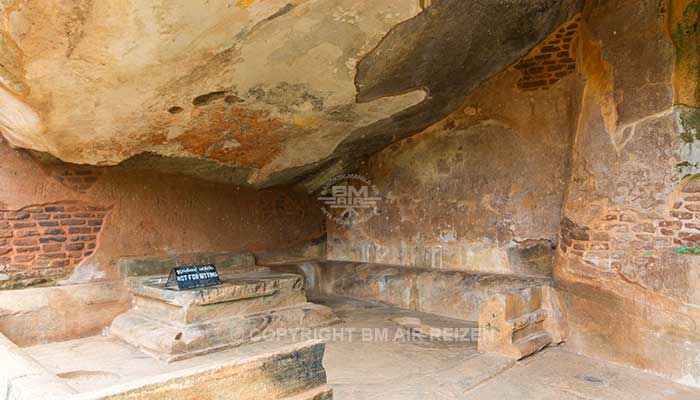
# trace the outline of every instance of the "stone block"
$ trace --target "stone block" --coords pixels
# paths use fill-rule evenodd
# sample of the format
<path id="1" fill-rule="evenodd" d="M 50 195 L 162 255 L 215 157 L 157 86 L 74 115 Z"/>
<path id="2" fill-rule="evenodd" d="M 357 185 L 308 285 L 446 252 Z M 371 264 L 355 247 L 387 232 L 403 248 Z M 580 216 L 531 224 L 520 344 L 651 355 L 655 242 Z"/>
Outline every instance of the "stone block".
<path id="1" fill-rule="evenodd" d="M 483 352 L 494 352 L 504 354 L 514 358 L 520 359 L 534 353 L 551 344 L 559 344 L 567 338 L 567 325 L 565 312 L 557 292 L 551 286 L 543 286 L 494 295 L 480 303 L 478 320 L 479 332 L 478 351 Z"/>
<path id="2" fill-rule="evenodd" d="M 294 274 L 251 273 L 243 274 L 221 275 L 222 284 L 211 287 L 180 291 L 165 289 L 166 277 L 138 277 L 129 279 L 129 289 L 134 297 L 134 308 L 115 319 L 110 328 L 110 334 L 138 348 L 145 353 L 166 362 L 171 362 L 261 340 L 280 331 L 323 326 L 335 323 L 337 319 L 330 308 L 307 302 L 302 277 Z"/>

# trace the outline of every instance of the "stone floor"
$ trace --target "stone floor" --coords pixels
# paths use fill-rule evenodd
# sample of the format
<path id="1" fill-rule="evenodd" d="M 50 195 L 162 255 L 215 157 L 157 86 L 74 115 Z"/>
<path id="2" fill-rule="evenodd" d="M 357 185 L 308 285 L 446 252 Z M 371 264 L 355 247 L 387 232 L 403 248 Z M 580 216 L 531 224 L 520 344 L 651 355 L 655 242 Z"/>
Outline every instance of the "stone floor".
<path id="1" fill-rule="evenodd" d="M 411 399 L 559 399 L 700 399 L 700 390 L 688 388 L 639 371 L 594 360 L 570 353 L 561 347 L 548 349 L 518 363 L 496 354 L 480 354 L 476 352 L 476 344 L 469 336 L 456 338 L 452 333 L 469 333 L 474 324 L 430 315 L 411 312 L 378 304 L 336 297 L 313 299 L 333 308 L 343 322 L 331 327 L 273 341 L 255 344 L 169 364 L 155 360 L 113 339 L 97 337 L 25 348 L 28 353 L 79 391 L 93 390 L 208 363 L 249 356 L 259 351 L 267 351 L 295 340 L 319 337 L 328 340 L 324 364 L 336 400 Z M 413 336 L 390 319 L 413 317 L 444 335 L 441 341 Z"/>
<path id="2" fill-rule="evenodd" d="M 458 399 L 499 400 L 506 399 L 555 400 L 570 399 L 585 400 L 612 399 L 616 400 L 689 399 L 700 399 L 700 389 L 692 389 L 639 371 L 602 362 L 568 352 L 564 347 L 551 348 L 518 362 L 493 354 L 477 354 L 474 342 L 442 342 L 426 340 L 405 340 L 406 336 L 395 336 L 397 326 L 388 320 L 398 315 L 414 315 L 438 329 L 461 326 L 453 320 L 409 312 L 373 303 L 335 298 L 313 300 L 333 307 L 343 322 L 333 328 L 388 328 L 388 342 L 374 334 L 374 341 L 355 341 L 351 343 L 338 338 L 327 343 L 324 365 L 327 371 L 329 384 L 334 388 L 334 400 L 353 400 L 394 399 L 409 400 Z"/>

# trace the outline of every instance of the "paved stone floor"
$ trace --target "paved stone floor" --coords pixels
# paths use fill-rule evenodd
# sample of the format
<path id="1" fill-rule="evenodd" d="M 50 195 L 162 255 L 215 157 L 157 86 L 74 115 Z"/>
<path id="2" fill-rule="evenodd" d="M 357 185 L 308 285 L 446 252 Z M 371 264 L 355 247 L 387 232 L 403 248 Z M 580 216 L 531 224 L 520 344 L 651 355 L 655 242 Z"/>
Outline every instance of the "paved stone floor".
<path id="1" fill-rule="evenodd" d="M 328 340 L 324 363 L 335 400 L 399 399 L 403 400 L 460 399 L 594 400 L 603 399 L 637 400 L 700 399 L 700 390 L 688 388 L 645 373 L 576 355 L 560 347 L 547 349 L 518 363 L 502 356 L 476 353 L 476 344 L 469 336 L 460 340 L 433 341 L 412 336 L 390 320 L 400 317 L 414 317 L 442 332 L 468 332 L 476 326 L 472 323 L 412 312 L 374 303 L 335 297 L 313 299 L 333 308 L 343 322 L 298 339 L 323 338 Z M 148 357 L 116 340 L 102 337 L 93 337 L 72 341 L 31 347 L 24 349 L 42 364 L 80 391 L 93 390 L 151 376 L 218 361 L 249 357 L 259 351 L 270 351 L 289 342 L 291 338 L 250 345 L 170 364 L 166 364 Z"/>
<path id="2" fill-rule="evenodd" d="M 327 371 L 329 384 L 334 388 L 334 400 L 348 400 L 399 399 L 403 400 L 456 399 L 501 400 L 505 399 L 548 400 L 595 400 L 700 399 L 700 390 L 690 388 L 635 370 L 595 360 L 568 352 L 562 347 L 550 348 L 517 363 L 495 354 L 476 354 L 475 343 L 454 343 L 408 340 L 399 334 L 397 340 L 393 341 L 397 326 L 388 319 L 398 315 L 415 315 L 437 328 L 449 328 L 457 324 L 452 320 L 421 315 L 377 304 L 336 298 L 314 300 L 333 307 L 344 322 L 334 328 L 350 328 L 356 330 L 364 328 L 385 328 L 389 330 L 389 340 L 374 335 L 373 341 L 349 341 L 339 338 L 328 341 L 324 363 Z"/>

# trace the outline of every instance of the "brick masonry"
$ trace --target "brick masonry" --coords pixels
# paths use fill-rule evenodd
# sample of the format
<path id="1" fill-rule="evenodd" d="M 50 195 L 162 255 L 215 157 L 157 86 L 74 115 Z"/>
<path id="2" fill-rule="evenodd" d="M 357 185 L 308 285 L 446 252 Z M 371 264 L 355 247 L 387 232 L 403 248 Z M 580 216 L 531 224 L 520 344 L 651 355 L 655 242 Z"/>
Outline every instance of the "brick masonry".
<path id="1" fill-rule="evenodd" d="M 666 214 L 646 213 L 634 210 L 611 210 L 604 216 L 593 221 L 587 227 L 580 227 L 566 217 L 562 222 L 559 248 L 562 253 L 591 267 L 600 272 L 619 273 L 626 262 L 649 264 L 657 261 L 665 254 L 676 252 L 694 254 L 692 250 L 697 247 L 700 253 L 700 179 L 694 178 L 682 185 L 678 198 Z"/>
<path id="2" fill-rule="evenodd" d="M 525 91 L 532 90 L 546 89 L 576 70 L 575 51 L 575 44 L 581 17 L 580 15 L 561 26 L 538 46 L 516 64 L 514 68 L 522 73 L 522 77 L 517 84 L 520 89 Z"/>
<path id="3" fill-rule="evenodd" d="M 68 164 L 64 164 L 52 170 L 51 175 L 62 184 L 70 189 L 79 192 L 84 193 L 90 190 L 98 180 L 101 175 L 99 169 L 95 168 L 78 165 Z"/>
<path id="4" fill-rule="evenodd" d="M 108 208 L 70 203 L 63 204 L 59 203 L 26 207 L 18 211 L 0 210 L 0 289 L 8 289 L 31 286 L 55 284 L 59 280 L 66 277 L 85 260 L 95 253 L 98 243 L 98 239 L 109 210 Z"/>

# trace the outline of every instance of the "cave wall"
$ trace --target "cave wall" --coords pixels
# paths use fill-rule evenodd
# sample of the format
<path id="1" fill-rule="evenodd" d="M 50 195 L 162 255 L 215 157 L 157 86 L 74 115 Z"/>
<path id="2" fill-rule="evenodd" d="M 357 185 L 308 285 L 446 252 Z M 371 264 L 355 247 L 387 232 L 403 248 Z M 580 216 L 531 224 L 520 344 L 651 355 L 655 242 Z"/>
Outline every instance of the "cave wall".
<path id="1" fill-rule="evenodd" d="M 126 256 L 171 256 L 184 253 L 228 251 L 258 251 L 291 247 L 309 242 L 323 236 L 323 222 L 319 209 L 308 195 L 286 188 L 258 191 L 236 186 L 215 184 L 175 175 L 156 174 L 118 167 L 98 168 L 66 164 L 48 164 L 39 162 L 27 152 L 13 149 L 3 142 L 0 146 L 0 261 L 0 329 L 12 339 L 21 344 L 70 338 L 98 332 L 127 306 L 117 261 Z"/>
<path id="2" fill-rule="evenodd" d="M 551 274 L 562 201 L 567 180 L 572 135 L 575 129 L 580 83 L 575 73 L 575 47 L 579 25 L 578 15 L 558 28 L 519 62 L 493 77 L 468 96 L 458 110 L 424 132 L 394 144 L 371 158 L 360 174 L 368 179 L 383 199 L 378 206 L 379 214 L 364 222 L 340 224 L 329 221 L 328 256 L 329 260 L 385 264 L 412 267 L 545 276 Z"/>
<path id="3" fill-rule="evenodd" d="M 657 372 L 688 384 L 700 385 L 700 334 L 698 330 L 700 297 L 700 215 L 698 167 L 698 60 L 700 2 L 695 0 L 589 1 L 583 14 L 578 67 L 585 83 L 572 158 L 572 172 L 563 209 L 560 240 L 555 267 L 557 283 L 565 297 L 570 320 L 569 348 L 586 354 Z"/>

